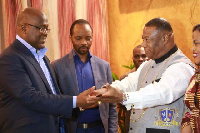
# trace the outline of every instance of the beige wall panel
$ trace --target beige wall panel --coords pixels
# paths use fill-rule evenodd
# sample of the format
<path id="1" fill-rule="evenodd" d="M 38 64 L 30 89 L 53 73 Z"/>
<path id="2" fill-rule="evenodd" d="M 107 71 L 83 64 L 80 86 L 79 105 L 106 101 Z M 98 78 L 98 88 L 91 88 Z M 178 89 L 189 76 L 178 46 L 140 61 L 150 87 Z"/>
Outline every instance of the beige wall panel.
<path id="1" fill-rule="evenodd" d="M 43 3 L 43 5 L 44 11 L 48 19 L 49 25 L 49 26 L 51 30 L 47 38 L 46 45 L 47 50 L 48 48 L 47 54 L 46 54 L 50 60 L 50 61 L 54 61 L 56 59 L 60 58 L 59 42 L 58 37 L 58 18 L 57 13 L 58 15 L 57 10 L 57 0 L 44 0 Z"/>

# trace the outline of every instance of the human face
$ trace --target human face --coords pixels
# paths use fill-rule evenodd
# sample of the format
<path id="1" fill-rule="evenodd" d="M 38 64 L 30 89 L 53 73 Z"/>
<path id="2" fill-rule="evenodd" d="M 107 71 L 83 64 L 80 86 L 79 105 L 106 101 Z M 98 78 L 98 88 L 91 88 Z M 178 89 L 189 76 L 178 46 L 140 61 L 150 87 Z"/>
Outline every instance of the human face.
<path id="1" fill-rule="evenodd" d="M 146 27 L 143 29 L 143 33 L 142 37 L 143 41 L 142 45 L 144 48 L 146 55 L 149 59 L 156 59 L 161 57 L 160 52 L 161 54 L 162 48 L 163 50 L 162 43 L 163 43 L 161 38 L 162 34 L 161 31 L 156 30 L 156 27 L 152 26 L 154 27 L 151 26 L 150 27 Z"/>
<path id="2" fill-rule="evenodd" d="M 193 45 L 192 49 L 193 53 L 194 61 L 196 65 L 200 66 L 200 32 L 197 30 L 196 29 L 193 33 L 192 37 L 193 39 Z"/>
<path id="3" fill-rule="evenodd" d="M 72 36 L 70 36 L 71 41 L 73 45 L 74 49 L 79 56 L 84 55 L 86 55 L 87 57 L 90 48 L 92 44 L 92 31 L 91 27 L 87 24 L 76 24 L 74 27 Z"/>
<path id="4" fill-rule="evenodd" d="M 139 47 L 141 48 L 135 48 L 133 51 L 133 61 L 136 68 L 137 69 L 143 62 L 147 60 L 147 58 L 143 47 Z"/>
<path id="5" fill-rule="evenodd" d="M 43 28 L 48 29 L 48 21 L 45 15 L 44 14 L 41 16 L 37 16 L 31 17 L 29 21 L 23 25 L 27 26 L 26 27 L 26 35 L 25 39 L 30 45 L 39 50 L 40 49 L 44 48 L 45 46 L 45 44 L 48 32 L 41 32 L 40 28 Z M 37 27 L 39 28 L 36 28 Z"/>

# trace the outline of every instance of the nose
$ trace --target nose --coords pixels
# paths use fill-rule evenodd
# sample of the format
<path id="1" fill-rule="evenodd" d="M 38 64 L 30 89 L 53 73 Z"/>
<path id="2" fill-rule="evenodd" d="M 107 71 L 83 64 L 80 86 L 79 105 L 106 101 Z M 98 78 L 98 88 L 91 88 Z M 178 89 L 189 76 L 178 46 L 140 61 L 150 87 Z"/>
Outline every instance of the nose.
<path id="1" fill-rule="evenodd" d="M 81 42 L 81 44 L 87 44 L 87 41 L 84 39 L 82 39 Z"/>
<path id="2" fill-rule="evenodd" d="M 195 45 L 193 45 L 191 50 L 192 50 L 193 53 L 195 50 Z"/>
<path id="3" fill-rule="evenodd" d="M 41 28 L 40 31 L 42 34 L 47 35 L 48 35 L 48 34 L 50 31 L 50 29 L 46 28 Z"/>
<path id="4" fill-rule="evenodd" d="M 43 34 L 47 36 L 48 34 L 47 30 L 42 31 L 44 32 L 40 32 Z"/>
<path id="5" fill-rule="evenodd" d="M 143 41 L 141 45 L 142 47 L 146 47 L 146 43 L 143 39 Z"/>
<path id="6" fill-rule="evenodd" d="M 140 61 L 143 61 L 144 60 L 141 55 L 139 58 Z"/>

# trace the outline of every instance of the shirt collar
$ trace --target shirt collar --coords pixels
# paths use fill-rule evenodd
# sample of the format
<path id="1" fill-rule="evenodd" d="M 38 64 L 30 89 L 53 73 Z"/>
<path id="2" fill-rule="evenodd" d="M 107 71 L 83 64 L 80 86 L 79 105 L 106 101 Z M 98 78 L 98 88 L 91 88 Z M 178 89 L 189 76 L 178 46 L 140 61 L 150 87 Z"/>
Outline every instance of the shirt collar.
<path id="1" fill-rule="evenodd" d="M 155 59 L 155 63 L 157 64 L 160 63 L 166 59 L 171 55 L 175 53 L 178 49 L 179 48 L 175 45 L 170 51 L 163 56 L 157 59 Z"/>
<path id="2" fill-rule="evenodd" d="M 41 58 L 43 58 L 45 55 L 47 51 L 47 48 L 42 48 L 44 49 L 37 50 L 28 43 L 18 35 L 16 35 L 16 39 L 18 40 L 23 44 L 30 50 L 33 55 L 38 54 L 39 53 Z"/>
<path id="3" fill-rule="evenodd" d="M 79 58 L 80 60 L 80 58 L 76 53 L 74 49 L 73 48 L 72 53 L 75 58 Z M 90 59 L 92 56 L 92 55 L 89 50 L 88 54 L 88 58 L 86 59 Z"/>

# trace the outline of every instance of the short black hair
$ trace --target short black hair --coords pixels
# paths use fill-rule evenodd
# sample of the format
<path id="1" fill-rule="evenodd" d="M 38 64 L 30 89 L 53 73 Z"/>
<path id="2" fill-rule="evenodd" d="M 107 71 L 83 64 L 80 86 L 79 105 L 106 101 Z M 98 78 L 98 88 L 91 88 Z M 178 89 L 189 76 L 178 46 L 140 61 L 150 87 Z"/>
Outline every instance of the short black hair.
<path id="1" fill-rule="evenodd" d="M 192 29 L 193 32 L 197 30 L 200 32 L 200 24 L 196 24 L 198 25 L 194 26 L 193 31 Z"/>
<path id="2" fill-rule="evenodd" d="M 134 49 L 136 48 L 140 48 L 144 46 L 140 45 L 137 45 Z"/>
<path id="3" fill-rule="evenodd" d="M 142 48 L 144 48 L 141 44 L 136 46 L 133 48 L 133 54 L 135 50 L 135 49 Z"/>
<path id="4" fill-rule="evenodd" d="M 72 36 L 73 32 L 73 30 L 76 24 L 88 24 L 92 30 L 93 33 L 93 30 L 90 24 L 87 20 L 81 19 L 77 19 L 79 20 L 74 21 L 71 26 L 70 29 L 70 36 Z"/>
<path id="5" fill-rule="evenodd" d="M 161 30 L 166 31 L 173 32 L 172 28 L 170 24 L 166 19 L 162 18 L 155 18 L 151 20 L 145 24 L 145 27 L 154 26 L 155 26 L 157 30 Z"/>

